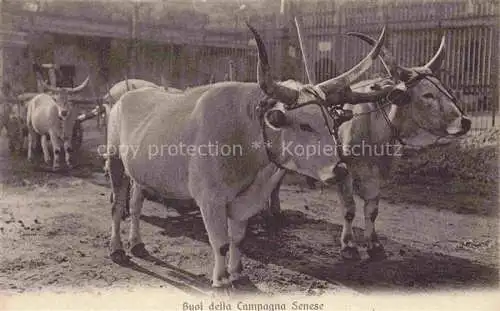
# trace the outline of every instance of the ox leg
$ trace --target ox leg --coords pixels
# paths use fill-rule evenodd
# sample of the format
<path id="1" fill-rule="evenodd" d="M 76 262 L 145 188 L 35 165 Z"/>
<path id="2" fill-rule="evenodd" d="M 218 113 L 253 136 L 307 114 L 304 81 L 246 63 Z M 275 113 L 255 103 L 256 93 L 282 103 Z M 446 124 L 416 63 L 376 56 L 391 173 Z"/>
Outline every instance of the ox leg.
<path id="1" fill-rule="evenodd" d="M 73 168 L 72 161 L 72 155 L 73 151 L 72 148 L 71 141 L 67 140 L 69 141 L 64 141 L 64 145 L 63 143 L 65 154 L 65 161 L 68 168 L 69 169 Z"/>
<path id="2" fill-rule="evenodd" d="M 365 200 L 364 210 L 365 222 L 365 229 L 364 236 L 367 246 L 367 252 L 371 259 L 377 260 L 386 258 L 385 250 L 383 246 L 380 242 L 376 233 L 375 228 L 375 221 L 378 215 L 379 197 L 377 197 L 370 199 Z"/>
<path id="3" fill-rule="evenodd" d="M 282 181 L 281 179 L 280 181 L 272 192 L 271 192 L 269 209 L 270 211 L 271 217 L 278 217 L 280 213 L 281 208 L 280 204 L 280 200 L 279 193 Z"/>
<path id="4" fill-rule="evenodd" d="M 360 260 L 360 255 L 356 245 L 354 241 L 354 235 L 352 225 L 355 215 L 355 203 L 353 193 L 353 179 L 351 173 L 348 174 L 343 181 L 339 183 L 339 193 L 341 202 L 343 218 L 344 220 L 341 238 L 341 255 L 343 259 L 348 260 Z"/>
<path id="5" fill-rule="evenodd" d="M 364 216 L 365 224 L 364 237 L 367 249 L 367 252 L 371 259 L 382 259 L 386 258 L 385 250 L 379 240 L 375 230 L 375 221 L 378 215 L 379 207 L 379 201 L 380 187 L 379 183 L 380 177 L 378 167 L 372 165 L 369 175 L 361 179 L 360 188 L 360 195 L 364 202 Z"/>
<path id="6" fill-rule="evenodd" d="M 226 206 L 212 204 L 208 206 L 205 204 L 199 204 L 205 226 L 214 255 L 214 266 L 212 280 L 212 287 L 221 287 L 225 284 L 223 282 L 227 275 L 225 259 L 230 247 L 228 232 L 227 210 Z"/>
<path id="7" fill-rule="evenodd" d="M 54 171 L 58 171 L 60 169 L 61 165 L 61 154 L 62 150 L 61 146 L 61 142 L 59 138 L 53 131 L 49 133 L 54 153 L 53 164 L 53 169 Z M 42 147 L 44 151 L 44 155 L 45 153 L 45 149 L 43 146 L 43 135 L 42 138 Z"/>
<path id="8" fill-rule="evenodd" d="M 140 235 L 140 217 L 143 204 L 145 198 L 143 190 L 136 182 L 133 182 L 131 188 L 130 211 L 130 216 L 131 220 L 130 229 L 129 243 L 131 252 L 134 256 L 142 258 L 147 257 L 149 254 L 145 248 L 145 246 Z"/>
<path id="9" fill-rule="evenodd" d="M 27 158 L 29 162 L 33 162 L 33 154 L 36 143 L 35 138 L 36 140 L 36 135 L 33 130 L 30 129 L 28 133 L 28 147 Z"/>
<path id="10" fill-rule="evenodd" d="M 238 286 L 238 280 L 240 280 L 243 269 L 241 258 L 242 254 L 240 246 L 245 236 L 248 221 L 244 219 L 244 221 L 232 219 L 230 217 L 229 222 L 230 248 L 228 269 L 229 275 L 229 280 L 233 286 Z"/>
<path id="11" fill-rule="evenodd" d="M 125 254 L 120 235 L 120 227 L 123 211 L 127 204 L 127 201 L 129 197 L 130 185 L 130 180 L 125 174 L 123 164 L 121 160 L 117 158 L 110 158 L 109 161 L 110 174 L 113 197 L 112 210 L 111 208 L 112 220 L 110 246 L 110 256 L 113 262 L 120 264 L 128 263 L 128 258 Z"/>
<path id="12" fill-rule="evenodd" d="M 50 165 L 51 163 L 50 153 L 48 144 L 47 137 L 46 135 L 41 135 L 41 145 L 43 153 L 44 160 L 47 165 Z"/>
<path id="13" fill-rule="evenodd" d="M 271 193 L 269 201 L 269 207 L 267 210 L 266 224 L 269 231 L 273 232 L 280 227 L 280 222 L 281 210 L 279 193 L 283 178 L 281 179 Z"/>

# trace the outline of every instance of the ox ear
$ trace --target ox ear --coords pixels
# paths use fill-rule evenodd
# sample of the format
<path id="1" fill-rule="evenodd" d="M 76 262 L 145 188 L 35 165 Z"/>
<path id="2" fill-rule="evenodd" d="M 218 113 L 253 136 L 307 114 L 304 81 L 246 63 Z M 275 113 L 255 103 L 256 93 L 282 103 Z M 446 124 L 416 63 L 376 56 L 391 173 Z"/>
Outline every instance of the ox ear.
<path id="1" fill-rule="evenodd" d="M 393 70 L 394 76 L 396 78 L 400 81 L 402 81 L 407 82 L 417 74 L 414 70 L 407 68 L 399 66 Z"/>
<path id="2" fill-rule="evenodd" d="M 407 91 L 407 87 L 405 83 L 403 82 L 398 83 L 397 85 L 395 85 L 394 89 L 400 91 L 404 92 Z"/>

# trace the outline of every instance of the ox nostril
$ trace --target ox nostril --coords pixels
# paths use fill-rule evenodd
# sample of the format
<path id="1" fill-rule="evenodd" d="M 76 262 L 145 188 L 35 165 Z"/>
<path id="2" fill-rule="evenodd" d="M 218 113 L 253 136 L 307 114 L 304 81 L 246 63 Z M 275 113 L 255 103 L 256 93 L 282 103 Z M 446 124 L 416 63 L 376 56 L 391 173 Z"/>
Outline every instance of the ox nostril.
<path id="1" fill-rule="evenodd" d="M 467 118 L 463 117 L 461 120 L 461 126 L 463 131 L 466 132 L 470 130 L 471 126 L 471 120 Z"/>

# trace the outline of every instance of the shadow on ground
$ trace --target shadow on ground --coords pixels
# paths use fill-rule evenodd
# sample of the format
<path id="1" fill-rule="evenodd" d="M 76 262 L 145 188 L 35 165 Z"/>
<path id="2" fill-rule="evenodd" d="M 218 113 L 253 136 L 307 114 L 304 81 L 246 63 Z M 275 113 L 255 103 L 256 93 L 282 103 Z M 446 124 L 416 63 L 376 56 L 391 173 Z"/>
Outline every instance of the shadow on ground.
<path id="1" fill-rule="evenodd" d="M 498 271 L 494 268 L 479 264 L 463 259 L 430 251 L 426 252 L 399 243 L 381 236 L 381 241 L 385 245 L 388 255 L 387 259 L 375 262 L 367 259 L 352 263 L 342 261 L 339 256 L 340 245 L 338 241 L 341 231 L 341 226 L 320 220 L 315 220 L 298 211 L 283 211 L 282 229 L 270 235 L 263 225 L 263 221 L 257 217 L 251 221 L 243 249 L 246 256 L 265 264 L 273 264 L 323 280 L 333 283 L 340 283 L 359 291 L 392 290 L 415 291 L 479 287 L 486 288 L 498 285 Z M 208 244 L 208 239 L 200 214 L 166 218 L 142 215 L 141 219 L 164 230 L 160 233 L 172 237 L 185 236 Z M 361 230 L 355 227 L 355 236 L 362 236 Z"/>

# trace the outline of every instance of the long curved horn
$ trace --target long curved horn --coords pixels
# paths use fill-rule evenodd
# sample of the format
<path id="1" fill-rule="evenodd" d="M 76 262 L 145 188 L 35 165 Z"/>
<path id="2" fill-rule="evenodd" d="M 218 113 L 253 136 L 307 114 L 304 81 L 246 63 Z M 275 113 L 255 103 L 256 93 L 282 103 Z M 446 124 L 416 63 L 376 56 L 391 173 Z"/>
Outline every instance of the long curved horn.
<path id="1" fill-rule="evenodd" d="M 405 81 L 413 75 L 412 70 L 403 66 L 397 64 L 396 58 L 393 55 L 387 48 L 383 47 L 381 53 L 381 59 L 387 71 L 389 67 L 388 72 L 392 77 L 396 79 Z M 346 35 L 351 35 L 357 37 L 362 40 L 373 46 L 377 43 L 373 38 L 367 35 L 360 33 L 354 32 L 350 32 Z"/>
<path id="2" fill-rule="evenodd" d="M 370 68 L 374 61 L 378 56 L 384 43 L 386 36 L 386 28 L 385 25 L 377 43 L 366 57 L 360 62 L 355 66 L 348 71 L 336 77 L 318 84 L 316 85 L 324 91 L 327 95 L 338 90 L 346 87 L 355 82 L 366 70 Z"/>
<path id="3" fill-rule="evenodd" d="M 88 84 L 90 80 L 90 74 L 80 85 L 74 88 L 63 88 L 69 93 L 75 93 L 80 91 L 84 89 Z"/>
<path id="4" fill-rule="evenodd" d="M 387 72 L 392 76 L 394 76 L 395 71 L 398 66 L 395 58 L 391 52 L 384 46 L 383 46 L 380 53 L 379 58 L 384 66 Z M 373 38 L 365 34 L 357 32 L 347 32 L 346 35 L 356 37 L 364 41 L 373 46 L 376 44 L 376 40 Z"/>
<path id="5" fill-rule="evenodd" d="M 431 60 L 425 65 L 424 64 L 424 68 L 426 68 L 432 71 L 432 72 L 436 72 L 441 66 L 443 62 L 445 54 L 445 35 L 443 35 L 441 39 L 441 42 L 438 50 Z"/>
<path id="6" fill-rule="evenodd" d="M 272 78 L 268 61 L 268 58 L 265 46 L 260 36 L 254 28 L 250 24 L 246 23 L 249 28 L 253 34 L 255 38 L 257 45 L 258 50 L 257 79 L 259 85 L 263 92 L 267 94 L 267 95 L 284 103 L 292 105 L 296 103 L 299 93 L 298 91 L 279 84 Z"/>

